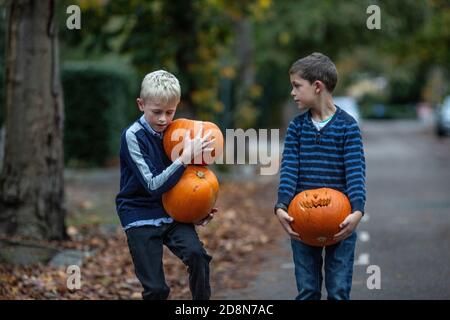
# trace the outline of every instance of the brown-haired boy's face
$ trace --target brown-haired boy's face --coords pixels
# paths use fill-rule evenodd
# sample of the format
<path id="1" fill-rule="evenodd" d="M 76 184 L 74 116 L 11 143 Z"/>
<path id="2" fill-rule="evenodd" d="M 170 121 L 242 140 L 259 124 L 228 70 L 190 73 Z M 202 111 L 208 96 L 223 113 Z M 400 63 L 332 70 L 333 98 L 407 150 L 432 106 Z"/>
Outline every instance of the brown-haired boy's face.
<path id="1" fill-rule="evenodd" d="M 291 74 L 290 79 L 292 87 L 291 95 L 296 103 L 300 109 L 310 107 L 314 104 L 316 97 L 315 90 L 316 92 L 316 86 L 308 81 L 302 78 L 297 74 Z"/>

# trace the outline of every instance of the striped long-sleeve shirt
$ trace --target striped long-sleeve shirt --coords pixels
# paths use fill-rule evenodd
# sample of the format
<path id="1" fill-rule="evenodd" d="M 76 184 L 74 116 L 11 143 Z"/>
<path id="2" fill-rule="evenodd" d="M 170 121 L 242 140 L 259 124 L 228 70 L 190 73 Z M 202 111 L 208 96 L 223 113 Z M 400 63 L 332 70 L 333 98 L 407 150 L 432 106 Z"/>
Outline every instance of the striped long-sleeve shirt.
<path id="1" fill-rule="evenodd" d="M 365 187 L 365 158 L 361 134 L 357 122 L 341 108 L 337 107 L 336 113 L 323 129 L 318 131 L 312 122 L 310 111 L 296 117 L 289 124 L 285 138 L 278 192 L 278 202 L 288 206 L 295 195 L 305 190 L 327 187 L 341 191 L 349 198 L 353 212 L 358 210 L 364 213 L 366 196 Z"/>

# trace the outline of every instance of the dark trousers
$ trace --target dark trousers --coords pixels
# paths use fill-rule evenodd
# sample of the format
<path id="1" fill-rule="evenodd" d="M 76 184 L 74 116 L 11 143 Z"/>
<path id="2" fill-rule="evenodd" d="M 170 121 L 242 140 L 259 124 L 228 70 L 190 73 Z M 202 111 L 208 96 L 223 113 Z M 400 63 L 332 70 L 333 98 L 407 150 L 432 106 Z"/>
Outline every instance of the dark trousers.
<path id="1" fill-rule="evenodd" d="M 163 245 L 165 245 L 178 257 L 179 257 L 188 268 L 189 278 L 189 284 L 193 300 L 209 300 L 211 293 L 209 281 L 209 264 L 211 260 L 197 234 L 194 225 L 174 222 L 170 224 L 163 224 L 160 226 L 148 226 L 134 227 L 126 230 L 128 244 L 134 265 L 136 275 L 142 285 L 144 290 L 142 294 L 143 299 L 148 299 L 165 300 L 169 295 L 170 289 L 166 284 L 163 266 Z"/>

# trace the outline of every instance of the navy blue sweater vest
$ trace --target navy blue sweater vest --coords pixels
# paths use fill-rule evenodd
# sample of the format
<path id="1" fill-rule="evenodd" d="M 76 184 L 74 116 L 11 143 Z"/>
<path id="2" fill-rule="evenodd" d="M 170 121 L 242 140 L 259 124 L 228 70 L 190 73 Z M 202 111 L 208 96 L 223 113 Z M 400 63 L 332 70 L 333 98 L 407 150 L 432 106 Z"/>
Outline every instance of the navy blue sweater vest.
<path id="1" fill-rule="evenodd" d="M 116 208 L 123 228 L 132 222 L 169 217 L 163 207 L 162 202 L 162 194 L 171 189 L 178 182 L 186 167 L 177 159 L 172 163 L 163 150 L 162 137 L 158 134 L 154 132 L 150 132 L 139 119 L 125 130 L 122 134 L 121 138 L 120 155 L 120 190 L 116 198 Z"/>

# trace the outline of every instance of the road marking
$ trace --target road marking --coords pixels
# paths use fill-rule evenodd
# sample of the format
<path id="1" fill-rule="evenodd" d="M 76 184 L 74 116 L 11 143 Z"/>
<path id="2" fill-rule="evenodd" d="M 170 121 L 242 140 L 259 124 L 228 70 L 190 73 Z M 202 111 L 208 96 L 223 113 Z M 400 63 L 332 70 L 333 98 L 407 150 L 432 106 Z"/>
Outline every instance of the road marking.
<path id="1" fill-rule="evenodd" d="M 359 239 L 363 242 L 368 242 L 370 239 L 370 234 L 366 231 L 360 231 L 358 237 L 359 235 Z"/>
<path id="2" fill-rule="evenodd" d="M 355 265 L 368 265 L 369 263 L 369 254 L 367 253 L 361 253 L 358 257 L 357 262 L 356 260 Z"/>

